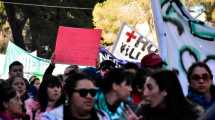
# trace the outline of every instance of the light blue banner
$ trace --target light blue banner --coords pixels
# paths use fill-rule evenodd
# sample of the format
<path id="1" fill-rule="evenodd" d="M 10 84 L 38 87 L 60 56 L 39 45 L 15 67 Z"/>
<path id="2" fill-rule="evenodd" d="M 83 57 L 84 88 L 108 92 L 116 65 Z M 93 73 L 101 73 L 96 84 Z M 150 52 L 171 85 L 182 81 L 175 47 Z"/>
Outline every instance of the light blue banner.
<path id="1" fill-rule="evenodd" d="M 45 59 L 37 57 L 29 53 L 17 46 L 13 43 L 9 41 L 8 46 L 6 51 L 6 55 L 4 67 L 3 74 L 1 77 L 7 79 L 8 77 L 9 66 L 12 62 L 17 61 L 21 62 L 24 66 L 24 77 L 29 78 L 30 76 L 35 75 L 41 78 L 43 75 L 46 69 L 50 63 L 50 60 Z"/>

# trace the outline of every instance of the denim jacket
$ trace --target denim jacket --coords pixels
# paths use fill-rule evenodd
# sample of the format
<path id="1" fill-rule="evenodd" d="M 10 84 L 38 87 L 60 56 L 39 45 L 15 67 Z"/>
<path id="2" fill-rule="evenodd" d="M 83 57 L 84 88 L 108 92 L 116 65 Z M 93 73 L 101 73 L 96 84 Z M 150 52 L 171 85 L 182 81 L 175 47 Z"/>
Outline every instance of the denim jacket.
<path id="1" fill-rule="evenodd" d="M 211 106 L 212 106 L 213 103 L 215 103 L 215 96 L 212 96 L 212 97 L 211 101 L 207 101 L 205 96 L 202 95 L 196 92 L 190 88 L 189 87 L 187 98 L 191 100 L 193 102 L 198 104 L 204 108 L 206 110 Z"/>

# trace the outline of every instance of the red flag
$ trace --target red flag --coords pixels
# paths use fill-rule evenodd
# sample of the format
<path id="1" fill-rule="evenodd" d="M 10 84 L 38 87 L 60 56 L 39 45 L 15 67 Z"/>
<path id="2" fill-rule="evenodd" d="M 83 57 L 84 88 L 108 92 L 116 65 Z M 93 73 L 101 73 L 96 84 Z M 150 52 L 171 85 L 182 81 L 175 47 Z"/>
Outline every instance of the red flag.
<path id="1" fill-rule="evenodd" d="M 66 64 L 72 64 L 88 66 L 96 66 L 96 61 L 98 56 L 100 40 L 101 36 L 101 30 L 99 29 L 94 29 L 78 28 L 66 27 L 60 26 L 58 32 L 55 50 L 55 57 L 54 62 Z"/>

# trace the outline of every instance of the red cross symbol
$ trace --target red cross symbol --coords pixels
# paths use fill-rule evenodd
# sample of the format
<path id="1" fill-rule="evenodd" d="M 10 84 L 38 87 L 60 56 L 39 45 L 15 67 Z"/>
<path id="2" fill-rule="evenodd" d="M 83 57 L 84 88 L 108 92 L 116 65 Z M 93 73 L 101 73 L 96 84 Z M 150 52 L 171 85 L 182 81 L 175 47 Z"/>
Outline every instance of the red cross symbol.
<path id="1" fill-rule="evenodd" d="M 127 37 L 128 35 L 127 42 L 129 42 L 132 40 L 130 39 L 136 39 L 136 36 L 134 34 L 135 31 L 130 32 L 132 33 L 128 32 L 126 32 Z"/>

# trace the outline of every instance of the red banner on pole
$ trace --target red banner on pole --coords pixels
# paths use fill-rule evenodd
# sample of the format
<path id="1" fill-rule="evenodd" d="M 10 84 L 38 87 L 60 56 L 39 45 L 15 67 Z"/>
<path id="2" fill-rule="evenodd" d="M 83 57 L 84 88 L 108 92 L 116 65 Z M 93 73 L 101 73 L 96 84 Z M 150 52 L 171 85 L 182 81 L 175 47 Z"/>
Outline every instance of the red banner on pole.
<path id="1" fill-rule="evenodd" d="M 55 50 L 55 55 L 54 62 L 66 64 L 72 64 L 88 66 L 96 66 L 96 61 L 98 56 L 100 40 L 101 36 L 101 30 L 99 29 L 94 29 L 78 28 L 66 27 L 60 26 L 58 32 Z"/>

